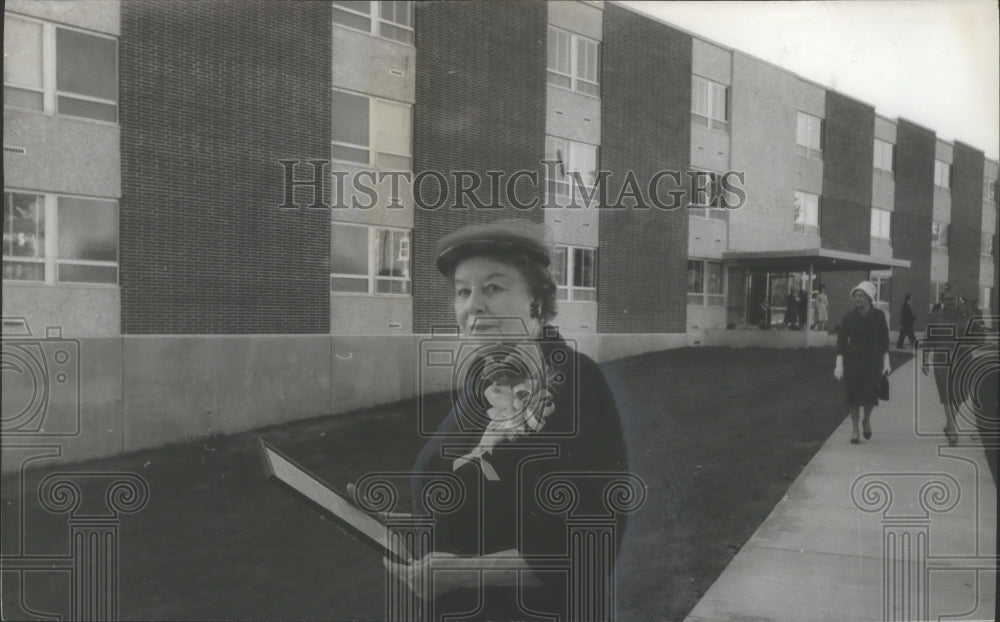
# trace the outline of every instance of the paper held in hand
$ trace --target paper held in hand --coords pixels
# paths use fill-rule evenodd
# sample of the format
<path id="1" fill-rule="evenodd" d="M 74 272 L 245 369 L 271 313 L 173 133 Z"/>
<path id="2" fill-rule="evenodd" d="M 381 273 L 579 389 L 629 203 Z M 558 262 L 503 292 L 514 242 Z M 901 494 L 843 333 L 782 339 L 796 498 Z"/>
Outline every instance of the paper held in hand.
<path id="1" fill-rule="evenodd" d="M 262 440 L 258 438 L 258 445 L 268 478 L 295 493 L 300 498 L 311 502 L 326 515 L 334 519 L 350 533 L 374 548 L 381 554 L 389 557 L 395 561 L 408 564 L 413 561 L 412 555 L 400 538 L 391 534 L 386 525 L 332 490 L 324 483 Z"/>

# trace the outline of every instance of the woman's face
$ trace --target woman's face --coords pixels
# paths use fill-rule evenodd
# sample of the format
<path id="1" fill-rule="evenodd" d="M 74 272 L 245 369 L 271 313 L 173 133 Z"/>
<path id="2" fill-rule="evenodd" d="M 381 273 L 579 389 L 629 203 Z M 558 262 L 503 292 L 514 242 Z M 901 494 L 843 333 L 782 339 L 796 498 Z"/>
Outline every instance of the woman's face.
<path id="1" fill-rule="evenodd" d="M 956 294 L 951 293 L 947 293 L 942 296 L 942 301 L 944 308 L 950 311 L 957 309 L 958 305 L 958 298 Z"/>
<path id="2" fill-rule="evenodd" d="M 862 312 L 867 312 L 871 307 L 872 301 L 862 290 L 855 290 L 852 295 L 853 302 L 858 310 Z"/>
<path id="3" fill-rule="evenodd" d="M 541 332 L 541 323 L 531 316 L 531 305 L 533 301 L 530 285 L 522 273 L 516 267 L 485 256 L 472 256 L 462 260 L 457 264 L 454 276 L 454 302 L 456 319 L 464 337 L 501 335 L 524 337 L 527 329 L 527 337 L 536 338 Z"/>

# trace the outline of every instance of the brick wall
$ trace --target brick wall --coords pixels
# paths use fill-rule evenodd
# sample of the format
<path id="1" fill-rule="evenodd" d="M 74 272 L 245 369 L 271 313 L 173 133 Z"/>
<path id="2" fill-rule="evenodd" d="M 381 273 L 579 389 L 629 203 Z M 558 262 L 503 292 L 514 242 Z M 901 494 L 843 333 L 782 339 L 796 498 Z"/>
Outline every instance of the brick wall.
<path id="1" fill-rule="evenodd" d="M 608 198 L 613 204 L 628 173 L 633 172 L 640 188 L 647 188 L 652 177 L 661 170 L 687 171 L 690 157 L 692 37 L 615 5 L 605 4 L 602 70 L 602 117 L 601 170 L 610 171 Z M 667 211 L 652 207 L 648 209 L 602 209 L 599 218 L 599 276 L 598 331 L 604 333 L 679 332 L 686 331 L 686 308 L 688 216 L 684 208 Z M 661 186 L 663 201 L 670 189 L 665 182 Z"/>
<path id="2" fill-rule="evenodd" d="M 443 206 L 435 210 L 415 208 L 412 253 L 414 332 L 428 332 L 432 326 L 454 325 L 453 297 L 435 265 L 435 244 L 440 237 L 467 224 L 517 217 L 544 223 L 542 208 L 516 210 L 502 191 L 499 197 L 502 209 L 456 208 L 455 186 L 451 171 L 468 170 L 484 176 L 487 171 L 501 171 L 508 175 L 519 170 L 540 170 L 544 154 L 545 138 L 547 9 L 543 2 L 503 2 L 421 3 L 416 6 L 416 103 L 414 113 L 414 172 L 438 171 L 448 179 L 448 195 Z M 541 198 L 542 178 L 536 186 L 527 182 L 518 186 L 516 200 L 525 204 Z M 437 183 L 430 177 L 424 184 L 427 205 L 437 201 Z M 489 191 L 479 193 L 484 203 L 489 204 Z"/>
<path id="3" fill-rule="evenodd" d="M 949 281 L 957 286 L 968 301 L 978 300 L 979 294 L 980 264 L 982 229 L 983 183 L 985 160 L 983 152 L 960 142 L 955 142 L 953 154 L 951 189 L 951 221 L 949 237 Z"/>
<path id="4" fill-rule="evenodd" d="M 914 124 L 902 118 L 897 124 L 894 206 L 892 226 L 894 256 L 911 262 L 910 269 L 894 269 L 891 294 L 894 301 L 901 301 L 906 293 L 912 294 L 912 307 L 918 318 L 916 329 L 920 330 L 926 320 L 930 303 L 931 226 L 933 214 L 933 182 L 936 139 L 933 131 Z"/>
<path id="5" fill-rule="evenodd" d="M 120 278 L 123 333 L 324 333 L 329 331 L 329 213 L 324 210 L 281 211 L 284 178 L 278 158 L 328 158 L 330 130 L 330 6 L 324 3 L 278 3 L 260 0 L 169 3 L 135 0 L 121 4 L 120 95 L 122 194 L 120 205 Z"/>
<path id="6" fill-rule="evenodd" d="M 820 226 L 823 248 L 868 254 L 870 249 L 870 223 L 872 194 L 874 122 L 874 108 L 835 92 L 826 91 L 823 156 L 823 202 L 820 215 Z"/>

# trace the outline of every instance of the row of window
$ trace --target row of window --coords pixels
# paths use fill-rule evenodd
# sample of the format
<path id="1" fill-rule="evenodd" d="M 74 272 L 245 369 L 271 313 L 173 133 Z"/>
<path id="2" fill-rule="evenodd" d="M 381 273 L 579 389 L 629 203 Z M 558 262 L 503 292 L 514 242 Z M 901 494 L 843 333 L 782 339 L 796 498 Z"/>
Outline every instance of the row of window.
<path id="1" fill-rule="evenodd" d="M 687 298 L 689 304 L 702 305 L 723 305 L 725 301 L 724 294 L 724 277 L 723 264 L 718 261 L 695 259 L 688 259 L 688 283 Z"/>

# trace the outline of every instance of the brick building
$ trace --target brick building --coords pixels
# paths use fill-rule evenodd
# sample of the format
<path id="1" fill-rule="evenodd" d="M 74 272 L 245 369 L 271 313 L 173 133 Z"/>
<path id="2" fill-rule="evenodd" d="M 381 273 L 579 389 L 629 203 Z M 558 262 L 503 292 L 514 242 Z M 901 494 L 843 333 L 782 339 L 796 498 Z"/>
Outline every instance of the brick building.
<path id="1" fill-rule="evenodd" d="M 745 54 L 609 2 L 278 2 L 251 0 L 167 4 L 153 0 L 42 3 L 8 0 L 5 11 L 3 316 L 6 339 L 40 336 L 51 325 L 79 346 L 75 392 L 46 403 L 48 419 L 84 423 L 64 457 L 90 457 L 398 400 L 433 388 L 420 373 L 419 344 L 430 332 L 452 324 L 450 295 L 434 266 L 434 242 L 464 224 L 518 216 L 546 224 L 553 243 L 561 330 L 599 360 L 667 347 L 704 344 L 805 346 L 830 340 L 815 331 L 761 331 L 781 322 L 789 286 L 828 287 L 833 325 L 847 308 L 849 286 L 865 277 L 879 284 L 879 305 L 895 312 L 906 292 L 923 318 L 943 282 L 956 282 L 969 300 L 996 313 L 997 164 L 972 145 L 940 141 L 932 129 L 878 115 L 878 103 L 861 102 Z M 723 205 L 727 180 L 746 198 L 735 210 Z M 16 421 L 23 405 L 5 392 L 4 421 Z"/>

